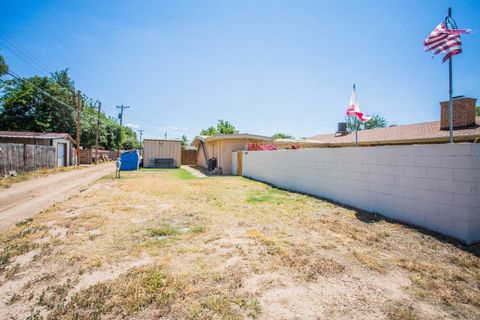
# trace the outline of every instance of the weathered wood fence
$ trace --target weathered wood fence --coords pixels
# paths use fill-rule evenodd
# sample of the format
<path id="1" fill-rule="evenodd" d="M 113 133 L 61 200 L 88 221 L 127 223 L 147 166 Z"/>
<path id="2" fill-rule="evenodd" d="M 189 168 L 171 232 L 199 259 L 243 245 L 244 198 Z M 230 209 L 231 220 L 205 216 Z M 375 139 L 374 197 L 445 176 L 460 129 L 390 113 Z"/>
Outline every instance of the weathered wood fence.
<path id="1" fill-rule="evenodd" d="M 80 164 L 90 164 L 94 163 L 95 155 L 95 149 L 80 149 Z M 115 160 L 117 156 L 117 151 L 105 150 L 100 150 L 99 148 L 98 153 L 98 157 L 99 161 L 102 161 Z"/>
<path id="2" fill-rule="evenodd" d="M 51 169 L 56 167 L 57 165 L 55 148 L 51 146 L 47 146 L 23 144 L 0 143 L 0 174 L 5 175 L 11 170 L 19 172 L 32 171 L 40 169 Z"/>
<path id="3" fill-rule="evenodd" d="M 184 165 L 195 165 L 196 163 L 196 155 L 197 151 L 195 150 L 182 150 L 181 153 L 181 164 Z"/>

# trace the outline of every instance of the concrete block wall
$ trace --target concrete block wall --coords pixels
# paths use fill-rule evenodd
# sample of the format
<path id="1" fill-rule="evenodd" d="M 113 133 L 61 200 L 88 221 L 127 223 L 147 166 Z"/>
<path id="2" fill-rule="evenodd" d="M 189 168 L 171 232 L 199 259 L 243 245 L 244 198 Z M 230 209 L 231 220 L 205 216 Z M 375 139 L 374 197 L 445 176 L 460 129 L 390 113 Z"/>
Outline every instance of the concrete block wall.
<path id="1" fill-rule="evenodd" d="M 468 244 L 480 241 L 480 144 L 440 144 L 436 145 L 390 146 L 351 148 L 329 148 L 243 152 L 243 176 L 268 183 L 285 189 L 319 196 L 362 209 L 378 213 L 390 218 L 429 229 L 460 240 Z"/>

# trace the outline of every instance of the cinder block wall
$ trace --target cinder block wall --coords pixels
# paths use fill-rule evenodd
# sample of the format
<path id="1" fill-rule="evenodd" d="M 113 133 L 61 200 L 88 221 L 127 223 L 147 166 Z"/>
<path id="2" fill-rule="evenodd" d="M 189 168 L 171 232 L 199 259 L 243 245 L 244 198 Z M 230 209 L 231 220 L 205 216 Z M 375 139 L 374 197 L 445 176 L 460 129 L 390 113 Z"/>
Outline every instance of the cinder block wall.
<path id="1" fill-rule="evenodd" d="M 285 189 L 319 196 L 362 209 L 378 213 L 390 218 L 429 229 L 458 239 L 469 244 L 480 241 L 480 144 L 445 144 L 439 145 L 390 146 L 328 149 L 330 148 L 244 152 L 243 159 L 243 176 L 266 182 Z"/>

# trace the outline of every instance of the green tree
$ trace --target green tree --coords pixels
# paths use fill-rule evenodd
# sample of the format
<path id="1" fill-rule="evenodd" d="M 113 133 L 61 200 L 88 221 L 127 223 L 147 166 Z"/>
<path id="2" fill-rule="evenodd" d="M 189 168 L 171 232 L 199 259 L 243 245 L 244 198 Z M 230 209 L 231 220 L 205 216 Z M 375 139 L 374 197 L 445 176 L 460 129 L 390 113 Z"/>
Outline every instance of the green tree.
<path id="1" fill-rule="evenodd" d="M 8 72 L 8 66 L 5 61 L 4 57 L 0 55 L 0 77 L 4 75 Z"/>
<path id="2" fill-rule="evenodd" d="M 217 125 L 216 127 L 210 126 L 209 128 L 201 130 L 200 135 L 204 135 L 209 136 L 217 134 L 234 134 L 236 131 L 236 129 L 233 124 L 232 124 L 228 121 L 222 120 L 218 120 Z"/>
<path id="3" fill-rule="evenodd" d="M 138 149 L 139 147 L 138 139 L 137 139 L 135 131 L 131 128 L 127 127 L 122 127 L 122 136 L 123 140 L 121 144 L 121 149 L 129 150 L 134 149 Z"/>
<path id="4" fill-rule="evenodd" d="M 181 138 L 182 149 L 183 148 L 185 148 L 188 144 L 188 139 L 186 135 L 184 133 Z"/>
<path id="5" fill-rule="evenodd" d="M 75 136 L 75 109 L 71 104 L 73 93 L 60 85 L 51 78 L 34 76 L 27 81 L 15 79 L 3 81 L 3 94 L 0 100 L 0 127 L 4 130 L 11 130 L 43 132 L 65 132 Z M 68 107 L 40 92 L 37 87 L 48 93 L 57 99 L 72 107 Z"/>
<path id="6" fill-rule="evenodd" d="M 358 127 L 358 130 L 365 130 L 377 128 L 382 128 L 387 127 L 388 124 L 386 120 L 382 117 L 378 115 L 373 115 L 375 116 L 371 116 L 371 119 L 365 122 L 360 121 L 356 116 L 350 117 L 345 117 L 345 120 L 347 124 L 347 130 L 351 132 L 354 132 Z"/>
<path id="7" fill-rule="evenodd" d="M 217 127 L 218 132 L 221 134 L 234 134 L 236 131 L 236 129 L 230 122 L 222 120 L 218 120 Z"/>
<path id="8" fill-rule="evenodd" d="M 13 79 L 1 81 L 2 87 L 0 102 L 0 130 L 47 132 L 65 132 L 76 138 L 76 109 L 74 89 L 74 83 L 68 75 L 68 69 L 52 73 L 50 77 L 34 77 L 24 80 Z M 115 119 L 100 113 L 99 145 L 104 148 L 112 150 L 121 149 L 133 149 L 138 147 L 136 133 L 130 128 L 121 127 Z M 83 104 L 81 116 L 81 134 L 80 139 L 82 147 L 93 147 L 96 141 L 97 113 L 97 102 L 86 96 L 82 97 Z M 38 88 L 68 105 L 66 106 L 40 92 Z"/>
<path id="9" fill-rule="evenodd" d="M 218 134 L 218 132 L 216 128 L 212 126 L 211 126 L 206 129 L 202 129 L 200 133 L 200 135 L 207 136 L 211 136 L 217 134 Z"/>
<path id="10" fill-rule="evenodd" d="M 479 116 L 480 116 L 480 106 L 477 106 L 476 109 L 476 115 Z"/>
<path id="11" fill-rule="evenodd" d="M 271 138 L 276 139 L 293 139 L 295 138 L 291 135 L 283 133 L 277 133 L 271 136 L 273 137 Z"/>

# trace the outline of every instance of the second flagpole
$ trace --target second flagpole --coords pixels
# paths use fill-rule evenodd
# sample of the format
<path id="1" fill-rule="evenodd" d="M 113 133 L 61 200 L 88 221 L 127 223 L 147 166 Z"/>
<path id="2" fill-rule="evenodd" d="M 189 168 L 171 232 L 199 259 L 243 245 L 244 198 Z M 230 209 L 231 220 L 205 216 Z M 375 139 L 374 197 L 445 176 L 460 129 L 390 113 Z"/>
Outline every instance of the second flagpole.
<path id="1" fill-rule="evenodd" d="M 450 56 L 448 60 L 449 60 L 449 121 L 450 139 L 450 143 L 454 143 L 453 132 L 453 91 L 452 70 L 452 56 Z M 445 19 L 447 28 L 448 28 L 448 18 L 451 18 L 451 15 L 452 11 L 450 6 L 448 9 L 448 17 Z"/>

